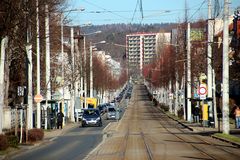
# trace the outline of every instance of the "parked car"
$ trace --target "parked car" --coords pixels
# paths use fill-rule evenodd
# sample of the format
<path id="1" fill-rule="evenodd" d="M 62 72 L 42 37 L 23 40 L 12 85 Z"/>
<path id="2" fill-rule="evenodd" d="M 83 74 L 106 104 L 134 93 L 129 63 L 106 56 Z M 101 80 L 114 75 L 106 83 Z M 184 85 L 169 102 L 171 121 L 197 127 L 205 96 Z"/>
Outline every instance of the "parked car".
<path id="1" fill-rule="evenodd" d="M 83 110 L 82 121 L 82 127 L 89 126 L 100 126 L 98 127 L 102 126 L 102 120 L 99 109 L 91 108 L 87 108 L 89 109 L 85 109 Z"/>
<path id="2" fill-rule="evenodd" d="M 103 104 L 99 104 L 97 107 L 102 115 L 103 114 L 107 111 L 107 104 L 105 103 Z"/>
<path id="3" fill-rule="evenodd" d="M 108 106 L 107 111 L 107 116 L 106 114 L 107 119 L 116 119 L 117 117 L 117 111 L 115 107 L 113 106 Z"/>

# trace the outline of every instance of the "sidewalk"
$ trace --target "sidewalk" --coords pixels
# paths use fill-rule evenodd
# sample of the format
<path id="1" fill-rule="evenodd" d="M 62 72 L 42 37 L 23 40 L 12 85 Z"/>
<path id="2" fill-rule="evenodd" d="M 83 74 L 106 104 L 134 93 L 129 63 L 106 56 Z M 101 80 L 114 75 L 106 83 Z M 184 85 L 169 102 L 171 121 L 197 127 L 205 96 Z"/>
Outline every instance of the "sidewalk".
<path id="1" fill-rule="evenodd" d="M 59 136 L 63 134 L 69 130 L 75 127 L 77 127 L 81 124 L 77 123 L 67 123 L 67 125 L 66 123 L 64 127 L 63 125 L 63 129 L 58 129 L 44 130 L 44 137 L 43 141 L 48 141 Z"/>
<path id="2" fill-rule="evenodd" d="M 207 127 L 202 126 L 202 124 L 198 123 L 191 123 L 181 119 L 179 120 L 175 117 L 168 115 L 170 118 L 176 121 L 183 126 L 196 133 L 208 135 L 212 137 L 213 138 L 219 139 L 219 140 L 227 142 L 232 144 L 238 147 L 240 147 L 240 143 L 239 142 L 235 142 L 231 140 L 225 138 L 221 138 L 214 135 L 215 133 L 222 133 L 222 124 L 220 124 L 220 129 L 219 128 Z M 240 129 L 236 129 L 234 124 L 231 124 L 230 122 L 230 135 L 233 136 L 238 137 L 240 140 Z M 220 132 L 218 131 L 220 130 Z"/>
<path id="3" fill-rule="evenodd" d="M 62 128 L 64 129 L 58 129 L 44 130 L 44 137 L 42 141 L 39 141 L 33 144 L 19 144 L 18 148 L 13 150 L 8 153 L 4 155 L 0 155 L 0 160 L 9 159 L 8 157 L 14 155 L 24 152 L 24 151 L 32 149 L 36 147 L 44 144 L 62 135 L 71 129 L 80 125 L 79 123 L 68 123 Z"/>

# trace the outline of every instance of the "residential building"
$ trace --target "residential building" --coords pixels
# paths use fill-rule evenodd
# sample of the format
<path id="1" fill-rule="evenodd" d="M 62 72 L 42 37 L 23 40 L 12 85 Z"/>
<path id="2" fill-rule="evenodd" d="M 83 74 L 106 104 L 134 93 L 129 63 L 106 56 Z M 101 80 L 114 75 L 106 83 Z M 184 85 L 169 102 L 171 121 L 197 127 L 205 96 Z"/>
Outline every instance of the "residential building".
<path id="1" fill-rule="evenodd" d="M 147 64 L 151 63 L 154 58 L 156 58 L 157 54 L 157 49 L 158 41 L 164 37 L 164 42 L 170 42 L 170 33 L 161 33 L 163 34 L 157 33 L 135 33 L 127 35 L 126 36 L 126 52 L 128 63 L 129 70 L 129 74 L 131 75 L 135 73 L 137 74 L 141 73 L 142 69 L 145 64 Z"/>

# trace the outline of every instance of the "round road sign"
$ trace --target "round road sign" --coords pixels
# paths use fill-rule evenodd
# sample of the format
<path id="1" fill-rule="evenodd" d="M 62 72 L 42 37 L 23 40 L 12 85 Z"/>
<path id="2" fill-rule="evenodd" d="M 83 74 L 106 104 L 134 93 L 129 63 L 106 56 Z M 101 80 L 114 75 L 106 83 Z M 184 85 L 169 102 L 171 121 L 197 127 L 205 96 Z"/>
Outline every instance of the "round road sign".
<path id="1" fill-rule="evenodd" d="M 43 99 L 42 95 L 40 94 L 38 94 L 34 96 L 34 100 L 36 103 L 40 103 Z"/>
<path id="2" fill-rule="evenodd" d="M 205 86 L 201 86 L 201 84 L 198 91 L 199 95 L 206 95 L 207 93 L 207 88 Z"/>

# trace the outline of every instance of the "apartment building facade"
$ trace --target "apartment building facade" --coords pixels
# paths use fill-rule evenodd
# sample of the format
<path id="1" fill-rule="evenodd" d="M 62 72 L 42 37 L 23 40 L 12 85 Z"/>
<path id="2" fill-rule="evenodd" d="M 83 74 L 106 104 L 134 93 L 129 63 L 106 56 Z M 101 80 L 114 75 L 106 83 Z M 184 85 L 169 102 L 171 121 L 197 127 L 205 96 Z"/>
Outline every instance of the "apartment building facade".
<path id="1" fill-rule="evenodd" d="M 157 52 L 156 53 L 156 48 L 158 36 L 160 34 L 156 33 L 136 33 L 132 34 L 126 35 L 126 52 L 128 63 L 129 73 L 130 75 L 134 74 L 138 74 L 141 73 L 142 69 L 145 64 L 149 64 L 156 56 Z"/>

